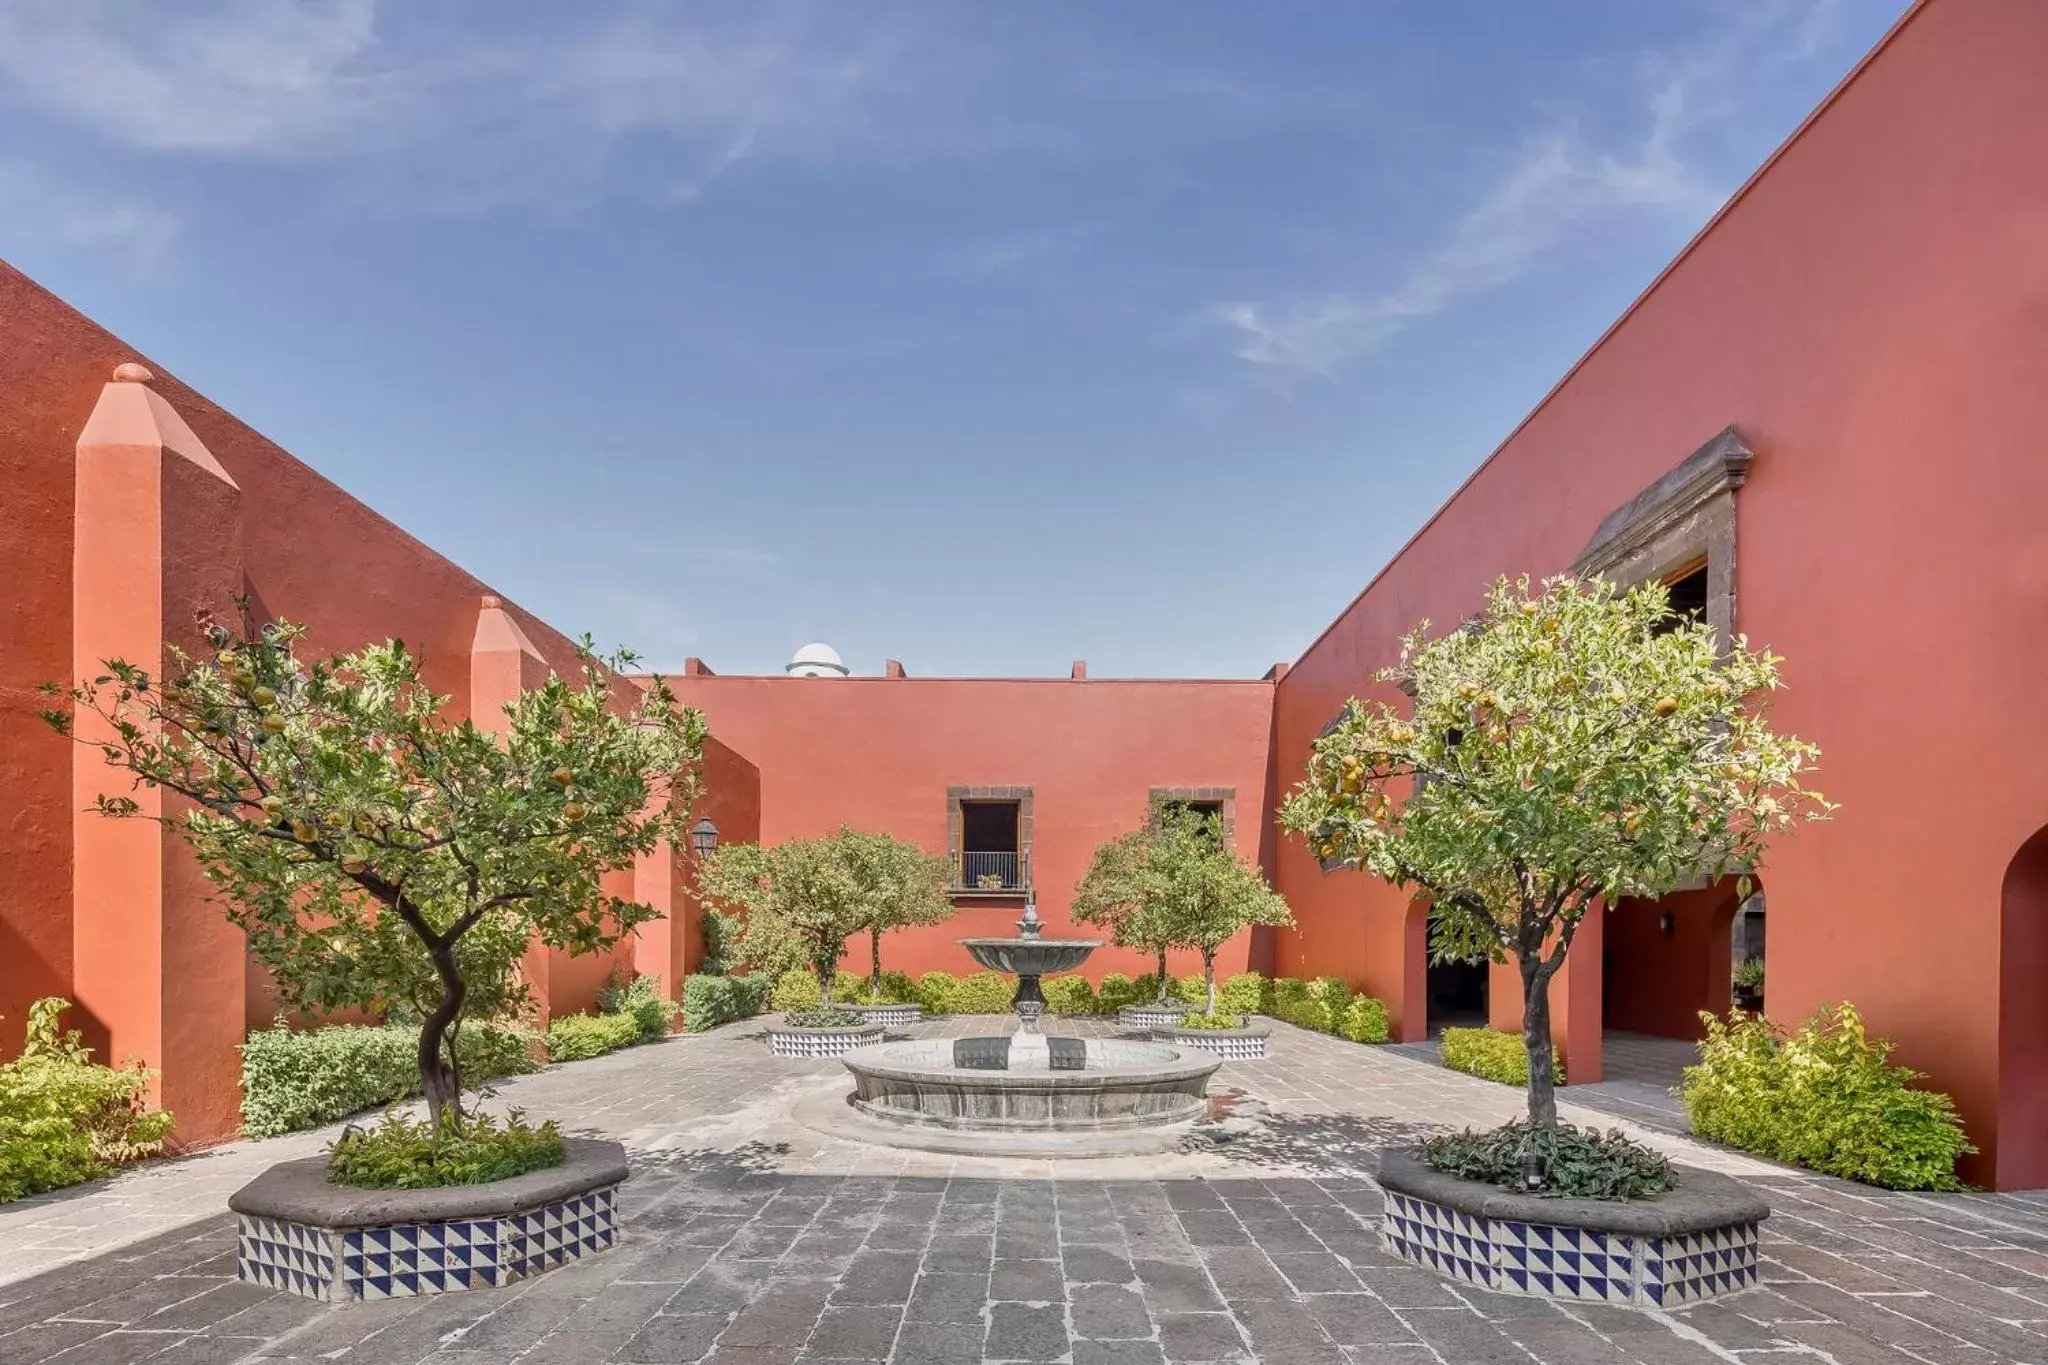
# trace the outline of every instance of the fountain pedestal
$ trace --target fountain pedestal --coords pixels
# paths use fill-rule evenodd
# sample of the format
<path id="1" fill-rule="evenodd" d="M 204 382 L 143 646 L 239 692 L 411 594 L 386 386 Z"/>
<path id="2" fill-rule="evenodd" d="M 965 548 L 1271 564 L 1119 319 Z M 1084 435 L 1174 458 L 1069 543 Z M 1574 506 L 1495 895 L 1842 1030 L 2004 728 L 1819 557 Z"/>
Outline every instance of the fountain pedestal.
<path id="1" fill-rule="evenodd" d="M 1018 922 L 1019 937 L 966 939 L 959 941 L 982 967 L 1019 977 L 1012 1003 L 1020 1023 L 1011 1041 L 1009 1070 L 1045 1070 L 1049 1068 L 1049 1049 L 1039 1023 L 1046 1006 L 1040 983 L 1042 975 L 1074 969 L 1101 944 L 1096 940 L 1050 940 L 1042 937 L 1043 927 L 1032 898 L 1027 901 L 1023 917 Z"/>

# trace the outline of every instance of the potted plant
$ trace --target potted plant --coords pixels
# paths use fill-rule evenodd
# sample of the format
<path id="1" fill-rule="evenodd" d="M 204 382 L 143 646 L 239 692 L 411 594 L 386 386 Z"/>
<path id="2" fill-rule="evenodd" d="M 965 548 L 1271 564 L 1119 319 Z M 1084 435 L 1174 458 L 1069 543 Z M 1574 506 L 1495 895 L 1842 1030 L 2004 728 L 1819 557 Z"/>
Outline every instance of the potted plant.
<path id="1" fill-rule="evenodd" d="M 681 847 L 706 727 L 657 677 L 643 691 L 614 679 L 633 656 L 600 657 L 584 642 L 576 682 L 553 677 L 507 704 L 501 716 L 452 720 L 399 640 L 307 663 L 297 654 L 302 628 L 280 620 L 258 626 L 243 601 L 239 633 L 213 624 L 196 654 L 169 645 L 163 678 L 118 658 L 82 685 L 45 689 L 61 701 L 44 718 L 102 751 L 112 769 L 182 799 L 155 812 L 127 794 L 100 794 L 96 809 L 110 818 L 158 818 L 186 843 L 287 1004 L 308 1010 L 409 1008 L 422 1022 L 417 1053 L 425 1121 L 397 1114 L 338 1139 L 327 1157 L 277 1166 L 230 1201 L 243 1220 L 242 1277 L 320 1298 L 368 1297 L 500 1284 L 610 1244 L 624 1160 L 618 1145 L 563 1138 L 553 1125 L 468 1109 L 456 1045 L 465 1021 L 514 1012 L 526 994 L 516 964 L 533 943 L 584 953 L 608 948 L 657 912 L 605 891 L 605 879 L 666 843 Z M 410 1258 L 402 1273 L 363 1249 L 451 1221 L 472 1222 L 491 1247 L 490 1264 Z M 574 1222 L 576 1238 L 529 1246 L 523 1231 L 527 1215 Z"/>
<path id="2" fill-rule="evenodd" d="M 1672 1305 L 1755 1282 L 1755 1226 L 1766 1206 L 1725 1177 L 1661 1166 L 1620 1137 L 1558 1124 L 1548 991 L 1584 918 L 1596 905 L 1663 896 L 1697 873 L 1743 875 L 1758 864 L 1769 838 L 1834 809 L 1802 780 L 1819 755 L 1813 745 L 1771 731 L 1766 715 L 1780 660 L 1670 611 L 1667 591 L 1655 583 L 1624 593 L 1603 582 L 1498 580 L 1479 619 L 1434 640 L 1423 626 L 1404 639 L 1400 666 L 1379 675 L 1413 697 L 1411 714 L 1355 699 L 1313 749 L 1304 778 L 1285 801 L 1280 819 L 1326 865 L 1346 864 L 1432 898 L 1432 958 L 1513 962 L 1522 978 L 1528 1118 L 1495 1131 L 1385 1153 L 1386 1235 L 1398 1255 L 1482 1285 L 1534 1293 L 1565 1293 L 1550 1228 L 1568 1228 L 1574 1256 L 1592 1249 L 1627 1276 L 1604 1276 L 1590 1297 Z M 1719 1258 L 1707 1275 L 1692 1274 L 1696 1247 Z M 1542 1227 L 1544 1257 L 1532 1259 L 1531 1227 Z M 1645 1238 L 1657 1242 L 1656 1270 L 1643 1254 Z"/>
<path id="3" fill-rule="evenodd" d="M 1762 957 L 1750 957 L 1738 964 L 1731 975 L 1734 1007 L 1749 1013 L 1757 1013 L 1762 1011 L 1765 976 L 1765 964 Z"/>

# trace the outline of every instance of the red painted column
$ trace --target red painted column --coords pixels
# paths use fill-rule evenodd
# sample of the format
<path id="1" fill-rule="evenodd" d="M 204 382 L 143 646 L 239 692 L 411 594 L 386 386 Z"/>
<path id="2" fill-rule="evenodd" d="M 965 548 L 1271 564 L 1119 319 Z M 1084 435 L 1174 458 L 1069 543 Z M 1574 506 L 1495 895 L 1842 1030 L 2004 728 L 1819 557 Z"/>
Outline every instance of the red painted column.
<path id="1" fill-rule="evenodd" d="M 177 1115 L 176 1143 L 192 1148 L 232 1137 L 239 1125 L 239 1055 L 244 1028 L 245 943 L 226 919 L 191 853 L 173 832 L 153 819 L 108 820 L 89 809 L 99 794 L 131 796 L 147 815 L 177 815 L 182 803 L 107 766 L 98 750 L 80 745 L 73 759 L 74 1020 L 109 1062 L 136 1058 L 159 1070 L 157 1099 Z M 147 387 L 151 372 L 132 362 L 116 368 L 76 442 L 73 673 L 80 680 L 101 676 L 105 659 L 120 657 L 163 676 L 166 642 L 202 648 L 201 612 L 229 621 L 243 584 L 241 490 L 172 407 Z M 78 726 L 85 739 L 98 732 L 88 716 Z"/>
<path id="2" fill-rule="evenodd" d="M 469 716 L 481 731 L 502 736 L 510 726 L 504 709 L 522 693 L 545 682 L 551 670 L 516 619 L 506 611 L 498 597 L 482 596 L 470 656 Z M 551 1017 L 551 953 L 543 945 L 531 944 L 521 961 L 521 970 L 535 1007 L 539 1026 L 545 1028 Z"/>
<path id="3" fill-rule="evenodd" d="M 1567 1077 L 1571 1084 L 1591 1084 L 1604 1078 L 1602 958 L 1606 910 L 1603 904 L 1598 904 L 1582 918 L 1563 966 L 1551 980 L 1549 994 L 1553 1041 L 1564 1059 Z M 1520 1035 L 1523 1009 L 1523 996 L 1518 966 L 1513 962 L 1491 965 L 1488 978 L 1489 1026 Z"/>

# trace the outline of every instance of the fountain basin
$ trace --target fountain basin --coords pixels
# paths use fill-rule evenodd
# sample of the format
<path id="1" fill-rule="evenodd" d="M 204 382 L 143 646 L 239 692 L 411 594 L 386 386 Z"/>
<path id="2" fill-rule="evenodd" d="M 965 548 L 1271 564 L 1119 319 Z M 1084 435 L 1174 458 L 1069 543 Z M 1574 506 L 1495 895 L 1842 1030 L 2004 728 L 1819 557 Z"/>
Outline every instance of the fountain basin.
<path id="1" fill-rule="evenodd" d="M 1101 943 L 1097 940 L 1058 940 L 1029 937 L 1013 938 L 976 938 L 959 940 L 977 963 L 986 969 L 1021 977 L 1037 977 L 1071 970 L 1080 965 Z"/>
<path id="2" fill-rule="evenodd" d="M 840 1059 L 854 1077 L 853 1106 L 866 1115 L 905 1126 L 1012 1133 L 1106 1131 L 1167 1126 L 1191 1121 L 1207 1112 L 1207 1082 L 1221 1064 L 1219 1058 L 1153 1043 L 1108 1039 L 1085 1039 L 1085 1061 L 1080 1069 L 985 1069 L 955 1065 L 955 1039 L 925 1039 L 862 1047 Z M 973 1039 L 966 1043 L 996 1045 L 999 1039 Z"/>

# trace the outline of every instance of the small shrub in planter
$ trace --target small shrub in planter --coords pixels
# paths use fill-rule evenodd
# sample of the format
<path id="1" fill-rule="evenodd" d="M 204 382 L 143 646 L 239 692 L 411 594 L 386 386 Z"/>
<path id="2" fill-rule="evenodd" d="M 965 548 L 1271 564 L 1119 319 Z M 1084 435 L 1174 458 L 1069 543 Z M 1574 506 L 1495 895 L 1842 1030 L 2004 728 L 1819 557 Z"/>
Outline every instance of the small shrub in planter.
<path id="1" fill-rule="evenodd" d="M 1447 1067 L 1503 1084 L 1524 1087 L 1529 1083 L 1526 1050 L 1521 1036 L 1486 1028 L 1453 1028 L 1444 1030 L 1441 1042 L 1442 1062 Z M 1560 1083 L 1565 1079 L 1562 1059 L 1553 1051 L 1553 1071 Z"/>
<path id="2" fill-rule="evenodd" d="M 552 1020 L 548 1032 L 549 1058 L 556 1063 L 583 1060 L 636 1044 L 643 1039 L 640 1021 L 632 1014 L 617 1013 L 593 1015 L 571 1015 Z"/>
<path id="3" fill-rule="evenodd" d="M 1912 1088 L 1920 1073 L 1888 1063 L 1893 1044 L 1868 1037 L 1859 1012 L 1846 1003 L 1821 1009 L 1790 1035 L 1767 1019 L 1737 1014 L 1726 1022 L 1703 1014 L 1707 1035 L 1699 1045 L 1701 1061 L 1685 1071 L 1682 1094 L 1694 1134 L 1767 1157 L 1884 1188 L 1920 1190 L 1960 1189 L 1954 1168 L 1958 1158 L 1973 1151 L 1948 1095 Z"/>
<path id="4" fill-rule="evenodd" d="M 1451 1175 L 1521 1192 L 1523 1159 L 1532 1148 L 1544 1158 L 1545 1182 L 1541 1196 L 1625 1200 L 1657 1195 L 1675 1187 L 1675 1174 L 1668 1158 L 1614 1130 L 1606 1132 L 1564 1124 L 1540 1127 L 1518 1119 L 1495 1129 L 1442 1135 L 1424 1141 L 1422 1158 L 1430 1167 Z"/>
<path id="5" fill-rule="evenodd" d="M 784 1027 L 804 1029 L 833 1030 L 865 1027 L 867 1021 L 864 1016 L 854 1010 L 836 1007 L 812 1007 L 787 1012 L 784 1017 Z"/>
<path id="6" fill-rule="evenodd" d="M 1220 1012 L 1215 1014 L 1199 1013 L 1190 1013 L 1181 1017 L 1178 1027 L 1191 1030 L 1212 1031 L 1234 1030 L 1243 1028 L 1246 1022 L 1241 1015 Z"/>
<path id="7" fill-rule="evenodd" d="M 684 1028 L 688 1032 L 702 1032 L 736 1020 L 753 1017 L 761 1012 L 773 983 L 764 973 L 737 976 L 693 975 L 686 978 L 683 1003 Z"/>
<path id="8" fill-rule="evenodd" d="M 1042 986 L 1049 1012 L 1060 1015 L 1075 1016 L 1095 1015 L 1099 1010 L 1096 991 L 1086 978 L 1078 975 L 1065 975 L 1044 980 Z"/>
<path id="9" fill-rule="evenodd" d="M 335 1183 L 363 1188 L 418 1189 L 485 1184 L 560 1165 L 567 1156 L 557 1125 L 551 1120 L 537 1126 L 529 1125 L 520 1111 L 513 1110 L 501 1124 L 488 1113 L 472 1113 L 440 1128 L 394 1111 L 370 1129 L 349 1128 L 330 1147 L 329 1173 Z"/>
<path id="10" fill-rule="evenodd" d="M 853 990 L 843 997 L 853 1003 L 869 1005 L 922 1004 L 916 983 L 905 973 L 885 970 L 878 977 L 860 978 L 855 981 Z M 835 998 L 840 998 L 840 992 L 835 989 Z"/>

